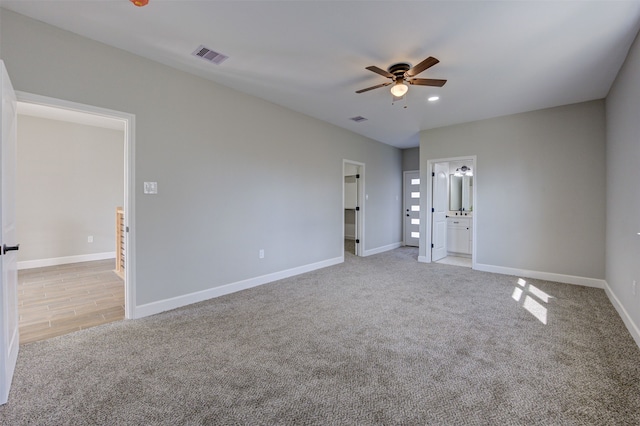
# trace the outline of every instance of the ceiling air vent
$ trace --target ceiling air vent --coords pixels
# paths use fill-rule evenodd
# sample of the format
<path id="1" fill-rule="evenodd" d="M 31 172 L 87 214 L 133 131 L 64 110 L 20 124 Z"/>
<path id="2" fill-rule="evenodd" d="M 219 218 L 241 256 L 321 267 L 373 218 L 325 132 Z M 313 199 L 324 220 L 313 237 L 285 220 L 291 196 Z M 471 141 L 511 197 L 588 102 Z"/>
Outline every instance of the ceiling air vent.
<path id="1" fill-rule="evenodd" d="M 349 119 L 357 123 L 365 121 L 369 120 L 368 119 L 364 117 L 360 116 L 355 116 L 357 117 L 352 117 Z"/>
<path id="2" fill-rule="evenodd" d="M 214 51 L 202 45 L 201 45 L 192 53 L 192 55 L 199 57 L 215 64 L 219 65 L 227 59 L 228 59 L 228 56 L 222 54 Z"/>

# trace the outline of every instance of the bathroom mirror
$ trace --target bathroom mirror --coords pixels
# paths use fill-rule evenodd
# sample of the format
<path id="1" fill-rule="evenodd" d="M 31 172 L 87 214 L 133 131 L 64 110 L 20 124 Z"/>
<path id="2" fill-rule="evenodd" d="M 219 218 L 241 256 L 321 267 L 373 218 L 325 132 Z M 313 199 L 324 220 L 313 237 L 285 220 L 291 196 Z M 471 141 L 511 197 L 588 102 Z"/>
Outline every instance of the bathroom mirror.
<path id="1" fill-rule="evenodd" d="M 472 188 L 473 184 L 473 176 L 456 176 L 451 173 L 449 183 L 449 211 L 473 211 L 473 192 Z"/>

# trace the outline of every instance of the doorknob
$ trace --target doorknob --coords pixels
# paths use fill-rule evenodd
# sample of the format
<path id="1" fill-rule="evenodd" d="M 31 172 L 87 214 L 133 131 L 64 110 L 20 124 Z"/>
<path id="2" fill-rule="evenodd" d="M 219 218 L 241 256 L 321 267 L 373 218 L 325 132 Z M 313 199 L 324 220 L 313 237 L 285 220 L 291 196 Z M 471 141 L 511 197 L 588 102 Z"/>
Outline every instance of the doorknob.
<path id="1" fill-rule="evenodd" d="M 19 244 L 18 244 L 14 246 L 8 246 L 5 244 L 3 244 L 2 249 L 2 254 L 5 254 L 10 251 L 18 251 L 19 249 Z"/>

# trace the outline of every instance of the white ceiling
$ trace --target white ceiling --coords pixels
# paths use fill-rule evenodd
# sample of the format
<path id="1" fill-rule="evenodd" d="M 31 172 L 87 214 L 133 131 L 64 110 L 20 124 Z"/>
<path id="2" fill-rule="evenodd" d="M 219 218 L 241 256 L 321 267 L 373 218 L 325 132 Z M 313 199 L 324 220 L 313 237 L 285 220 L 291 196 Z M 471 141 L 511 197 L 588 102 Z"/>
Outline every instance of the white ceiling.
<path id="1" fill-rule="evenodd" d="M 602 98 L 606 96 L 640 27 L 640 1 L 352 1 L 318 0 L 280 1 L 184 1 L 150 0 L 148 5 L 138 9 L 127 0 L 41 1 L 1 1 L 2 7 L 205 78 L 317 118 L 402 149 L 419 145 L 419 130 Z M 430 55 L 442 61 L 418 76 L 422 78 L 448 78 L 444 88 L 410 86 L 406 101 L 392 105 L 388 87 L 356 95 L 354 91 L 389 80 L 364 69 L 372 64 L 384 69 L 395 62 L 409 62 L 413 66 Z M 230 57 L 222 65 L 214 65 L 190 55 L 200 44 Z M 364 116 L 369 120 L 354 124 L 349 117 Z M 438 102 L 426 102 L 427 96 L 440 95 Z"/>

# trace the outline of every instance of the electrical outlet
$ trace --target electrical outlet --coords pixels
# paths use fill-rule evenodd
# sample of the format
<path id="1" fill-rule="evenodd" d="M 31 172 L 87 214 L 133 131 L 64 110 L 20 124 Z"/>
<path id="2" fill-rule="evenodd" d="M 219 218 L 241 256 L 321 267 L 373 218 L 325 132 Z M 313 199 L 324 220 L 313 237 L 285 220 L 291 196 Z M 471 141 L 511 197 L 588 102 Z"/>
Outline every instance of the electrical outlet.
<path id="1" fill-rule="evenodd" d="M 93 236 L 88 236 L 87 241 L 89 243 L 93 243 Z"/>
<path id="2" fill-rule="evenodd" d="M 264 249 L 260 249 L 259 252 L 259 258 L 262 259 L 266 256 L 265 255 Z"/>
<path id="3" fill-rule="evenodd" d="M 636 280 L 633 280 L 632 285 L 632 292 L 635 297 L 636 294 L 637 284 Z"/>

